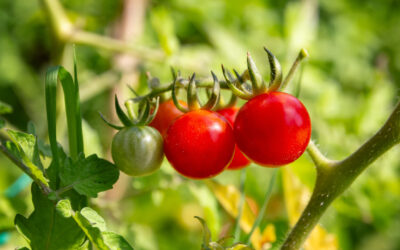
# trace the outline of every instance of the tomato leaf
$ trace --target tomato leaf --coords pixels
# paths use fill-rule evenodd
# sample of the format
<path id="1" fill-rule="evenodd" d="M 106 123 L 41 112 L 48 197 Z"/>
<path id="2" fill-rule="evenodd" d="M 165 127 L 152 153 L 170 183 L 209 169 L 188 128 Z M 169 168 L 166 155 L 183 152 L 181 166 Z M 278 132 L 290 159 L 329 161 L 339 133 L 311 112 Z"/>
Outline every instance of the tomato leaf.
<path id="1" fill-rule="evenodd" d="M 92 155 L 86 158 L 81 157 L 74 163 L 69 157 L 60 167 L 60 177 L 64 186 L 69 186 L 71 187 L 80 194 L 91 197 L 97 197 L 98 193 L 112 188 L 113 184 L 118 180 L 119 174 L 119 170 L 111 163 L 103 159 L 97 157 L 97 155 Z"/>
<path id="2" fill-rule="evenodd" d="M 13 110 L 11 106 L 5 103 L 0 101 L 0 114 L 7 114 L 12 112 Z"/>
<path id="3" fill-rule="evenodd" d="M 63 200 L 60 208 L 62 208 L 62 213 L 66 216 L 71 216 L 83 231 L 87 237 L 97 249 L 104 250 L 118 249 L 125 250 L 129 250 L 133 249 L 125 239 L 121 236 L 115 233 L 107 231 L 106 225 L 104 220 L 97 212 L 92 209 L 88 207 L 83 208 L 80 212 L 75 212 L 73 211 L 69 200 Z"/>
<path id="4" fill-rule="evenodd" d="M 45 175 L 44 170 L 42 164 L 40 160 L 38 147 L 36 137 L 33 135 L 11 130 L 6 130 L 11 140 L 5 143 L 5 146 L 9 152 L 10 155 L 12 155 L 16 162 L 21 162 L 23 166 L 23 169 L 32 179 L 41 184 L 41 187 L 49 187 L 49 182 Z"/>
<path id="5" fill-rule="evenodd" d="M 5 126 L 6 122 L 3 118 L 0 117 L 0 129 L 4 127 Z"/>
<path id="6" fill-rule="evenodd" d="M 72 218 L 68 218 L 64 213 L 59 212 L 64 210 L 60 206 L 64 203 L 61 201 L 56 205 L 51 201 L 42 193 L 37 185 L 33 182 L 32 187 L 32 199 L 35 211 L 27 218 L 24 217 L 18 214 L 15 219 L 15 224 L 18 231 L 22 234 L 29 244 L 32 250 L 41 250 L 62 249 L 66 250 L 87 249 L 87 245 L 84 244 L 86 240 L 85 235 Z"/>

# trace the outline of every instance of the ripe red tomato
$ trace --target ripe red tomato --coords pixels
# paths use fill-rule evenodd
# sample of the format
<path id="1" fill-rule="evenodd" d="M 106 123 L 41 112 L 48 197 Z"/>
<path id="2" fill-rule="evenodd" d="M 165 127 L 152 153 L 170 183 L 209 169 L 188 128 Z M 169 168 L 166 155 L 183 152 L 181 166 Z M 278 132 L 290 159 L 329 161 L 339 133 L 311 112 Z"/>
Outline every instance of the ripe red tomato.
<path id="1" fill-rule="evenodd" d="M 309 115 L 303 104 L 295 97 L 286 93 L 280 92 L 269 92 L 257 96 L 248 101 L 240 110 L 236 118 L 234 126 L 234 133 L 236 142 L 240 149 L 248 158 L 261 165 L 268 166 L 280 166 L 292 162 L 301 156 L 305 150 L 309 142 L 311 134 L 311 124 Z"/>
<path id="2" fill-rule="evenodd" d="M 168 129 L 168 128 L 173 121 L 180 116 L 185 114 L 178 109 L 177 109 L 172 100 L 168 100 L 160 104 L 159 107 L 158 111 L 155 117 L 151 123 L 148 125 L 158 130 L 164 138 Z M 185 102 L 181 101 L 179 101 L 180 104 L 185 107 L 187 106 Z"/>
<path id="3" fill-rule="evenodd" d="M 227 169 L 234 170 L 243 168 L 250 164 L 250 162 L 240 150 L 236 144 L 235 147 L 235 151 L 234 156 L 230 164 Z M 216 111 L 220 114 L 227 119 L 231 126 L 235 125 L 234 124 L 235 119 L 240 108 L 236 107 L 228 107 L 230 108 L 226 108 Z"/>
<path id="4" fill-rule="evenodd" d="M 233 132 L 231 127 L 226 120 L 216 113 L 205 110 L 196 110 L 187 113 L 177 119 L 170 126 L 164 141 L 164 151 L 168 160 L 177 172 L 187 177 L 195 179 L 201 179 L 213 177 L 222 172 L 229 164 L 233 157 L 235 144 Z"/>

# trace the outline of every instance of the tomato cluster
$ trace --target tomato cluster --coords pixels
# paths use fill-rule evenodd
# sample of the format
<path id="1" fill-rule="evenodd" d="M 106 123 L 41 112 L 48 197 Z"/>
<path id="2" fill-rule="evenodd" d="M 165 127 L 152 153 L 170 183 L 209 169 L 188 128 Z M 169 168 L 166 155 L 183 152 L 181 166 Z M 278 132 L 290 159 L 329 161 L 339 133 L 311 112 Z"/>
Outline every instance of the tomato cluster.
<path id="1" fill-rule="evenodd" d="M 175 74 L 172 86 L 172 98 L 151 109 L 147 100 L 147 107 L 142 116 L 140 121 L 132 122 L 124 115 L 116 102 L 117 113 L 126 127 L 121 129 L 115 137 L 112 146 L 112 155 L 117 167 L 129 175 L 138 176 L 150 174 L 159 168 L 164 154 L 175 170 L 184 176 L 194 179 L 201 179 L 214 177 L 226 169 L 231 170 L 240 169 L 249 165 L 251 161 L 265 167 L 276 167 L 288 164 L 299 158 L 304 152 L 309 142 L 311 135 L 311 124 L 309 115 L 304 105 L 295 97 L 289 94 L 278 91 L 282 83 L 282 77 L 279 64 L 275 57 L 267 50 L 271 68 L 271 81 L 268 88 L 260 76 L 250 56 L 248 54 L 248 71 L 242 76 L 236 74 L 235 80 L 223 67 L 223 72 L 228 86 L 234 94 L 248 100 L 241 108 L 229 105 L 211 112 L 216 107 L 221 107 L 219 100 L 219 81 L 212 72 L 214 83 L 209 101 L 205 105 L 201 106 L 197 97 L 195 75 L 191 77 L 186 87 L 188 98 L 188 103 L 177 100 L 175 93 L 177 85 L 177 78 Z M 252 82 L 251 93 L 243 87 L 245 77 Z"/>
<path id="2" fill-rule="evenodd" d="M 177 115 L 180 111 L 171 112 L 172 116 L 166 117 L 164 112 L 156 116 L 155 120 L 164 119 L 172 122 L 164 127 L 158 127 L 159 131 L 167 131 L 164 135 L 164 151 L 168 160 L 175 169 L 184 176 L 196 179 L 212 177 L 220 173 L 225 169 L 239 169 L 248 166 L 251 160 L 260 165 L 271 167 L 281 166 L 292 162 L 302 155 L 308 144 L 311 134 L 311 122 L 307 111 L 303 104 L 295 97 L 282 92 L 272 92 L 259 95 L 250 100 L 240 109 L 236 107 L 225 108 L 214 112 L 202 110 L 192 111 L 182 115 Z M 176 109 L 171 100 L 160 105 L 168 105 L 168 110 Z"/>

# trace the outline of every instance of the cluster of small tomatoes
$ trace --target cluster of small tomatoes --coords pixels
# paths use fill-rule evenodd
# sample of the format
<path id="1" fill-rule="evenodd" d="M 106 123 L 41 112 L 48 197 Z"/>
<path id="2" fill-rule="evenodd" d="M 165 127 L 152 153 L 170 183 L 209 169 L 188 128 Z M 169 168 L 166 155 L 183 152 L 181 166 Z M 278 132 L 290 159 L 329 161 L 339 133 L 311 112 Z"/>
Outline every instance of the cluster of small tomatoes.
<path id="1" fill-rule="evenodd" d="M 112 154 L 115 164 L 122 171 L 133 176 L 141 176 L 150 174 L 159 168 L 163 160 L 164 154 L 175 170 L 184 176 L 194 179 L 201 179 L 214 177 L 226 169 L 231 170 L 240 169 L 249 165 L 251 161 L 265 167 L 276 167 L 285 165 L 292 162 L 301 156 L 305 150 L 309 142 L 311 134 L 311 124 L 309 115 L 304 105 L 295 97 L 287 93 L 276 91 L 257 94 L 241 107 L 229 107 L 214 111 L 199 109 L 184 113 L 177 109 L 172 100 L 168 100 L 160 104 L 154 119 L 149 125 L 142 125 L 127 127 L 120 130 L 113 139 L 112 148 Z M 186 105 L 183 101 L 180 105 Z"/>

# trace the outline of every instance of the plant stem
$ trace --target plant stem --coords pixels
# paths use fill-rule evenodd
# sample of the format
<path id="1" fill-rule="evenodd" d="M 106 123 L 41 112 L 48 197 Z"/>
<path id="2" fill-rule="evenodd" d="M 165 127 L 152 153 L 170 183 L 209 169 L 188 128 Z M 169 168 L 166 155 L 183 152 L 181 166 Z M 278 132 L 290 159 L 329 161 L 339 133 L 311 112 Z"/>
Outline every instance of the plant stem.
<path id="1" fill-rule="evenodd" d="M 246 243 L 247 245 L 250 243 L 251 237 L 256 228 L 258 227 L 265 213 L 266 208 L 271 195 L 272 191 L 276 178 L 278 169 L 274 169 L 273 172 L 273 173 L 270 179 L 269 184 L 263 203 L 255 222 L 254 223 L 247 237 Z"/>
<path id="2" fill-rule="evenodd" d="M 281 90 L 285 90 L 284 89 L 291 80 L 293 77 L 301 61 L 307 57 L 308 57 L 308 54 L 306 50 L 305 49 L 301 49 L 299 53 L 291 67 L 288 74 L 283 81 L 280 88 Z"/>
<path id="3" fill-rule="evenodd" d="M 52 191 L 48 186 L 37 178 L 35 176 L 29 168 L 28 166 L 27 166 L 18 159 L 2 144 L 0 144 L 0 151 L 2 151 L 6 157 L 10 159 L 12 162 L 24 172 L 38 184 L 44 194 L 47 195 Z"/>
<path id="4" fill-rule="evenodd" d="M 240 232 L 241 234 L 240 225 L 240 221 L 242 216 L 245 199 L 246 195 L 245 194 L 245 185 L 247 173 L 247 168 L 245 168 L 241 170 L 240 177 L 240 183 L 239 190 L 241 194 L 240 200 L 238 205 L 238 213 L 235 224 L 234 239 L 235 243 L 236 242 L 240 240 Z"/>
<path id="5" fill-rule="evenodd" d="M 400 142 L 400 102 L 399 102 L 387 121 L 380 130 L 357 150 L 344 160 L 335 162 L 330 162 L 329 168 L 317 168 L 317 175 L 316 184 L 311 199 L 294 227 L 285 241 L 281 249 L 284 250 L 294 250 L 299 249 L 332 201 L 345 191 L 360 174 L 373 162 L 392 147 Z M 309 146 L 308 151 L 316 164 L 325 163 L 325 158 L 321 158 L 322 154 L 312 146 Z"/>
<path id="6" fill-rule="evenodd" d="M 165 58 L 165 54 L 160 50 L 153 49 L 142 47 L 105 36 L 80 30 L 71 23 L 66 14 L 62 6 L 58 0 L 41 0 L 48 15 L 55 35 L 58 41 L 63 44 L 69 43 L 73 43 L 87 45 L 114 51 L 126 53 L 134 55 L 139 58 L 152 61 L 157 61 L 162 62 Z"/>

